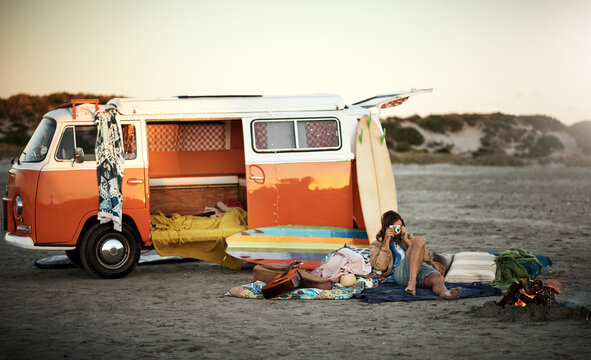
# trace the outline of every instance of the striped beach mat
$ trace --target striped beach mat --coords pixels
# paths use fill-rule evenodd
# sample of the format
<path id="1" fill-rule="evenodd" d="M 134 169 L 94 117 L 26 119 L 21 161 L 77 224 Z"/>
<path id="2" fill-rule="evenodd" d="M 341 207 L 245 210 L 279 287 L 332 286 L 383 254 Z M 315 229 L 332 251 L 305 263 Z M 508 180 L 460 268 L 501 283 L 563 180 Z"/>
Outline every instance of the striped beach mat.
<path id="1" fill-rule="evenodd" d="M 342 247 L 347 243 L 359 248 L 369 248 L 367 233 L 363 230 L 349 228 L 318 226 L 307 226 L 289 225 L 252 229 L 234 234 L 226 238 L 227 246 L 226 253 L 242 260 L 260 264 L 274 262 L 286 262 L 298 260 L 303 261 L 302 268 L 313 269 L 320 264 L 323 258 L 329 253 Z"/>

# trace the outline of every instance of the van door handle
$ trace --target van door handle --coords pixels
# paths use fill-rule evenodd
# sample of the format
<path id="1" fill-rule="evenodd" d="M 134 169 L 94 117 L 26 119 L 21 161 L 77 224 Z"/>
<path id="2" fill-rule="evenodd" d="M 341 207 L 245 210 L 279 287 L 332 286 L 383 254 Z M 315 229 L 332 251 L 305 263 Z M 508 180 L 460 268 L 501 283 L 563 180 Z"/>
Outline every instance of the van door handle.
<path id="1" fill-rule="evenodd" d="M 129 184 L 142 184 L 143 182 L 143 180 L 139 179 L 131 179 L 126 182 Z"/>
<path id="2" fill-rule="evenodd" d="M 250 174 L 249 179 L 253 180 L 253 182 L 260 185 L 264 184 L 265 180 L 265 173 L 263 169 L 260 166 L 256 165 L 249 165 L 249 168 L 248 173 L 251 174 L 261 174 L 262 176 L 251 175 Z"/>

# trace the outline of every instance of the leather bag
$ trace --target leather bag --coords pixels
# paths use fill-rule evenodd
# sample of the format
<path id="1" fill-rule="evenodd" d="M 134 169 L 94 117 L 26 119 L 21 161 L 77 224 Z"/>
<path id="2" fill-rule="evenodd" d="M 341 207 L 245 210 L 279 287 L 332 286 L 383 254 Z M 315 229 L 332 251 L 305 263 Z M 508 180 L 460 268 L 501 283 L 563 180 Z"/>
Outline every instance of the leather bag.
<path id="1" fill-rule="evenodd" d="M 253 280 L 268 283 L 275 277 L 285 271 L 290 265 L 286 263 L 270 263 L 268 264 L 256 265 L 253 269 Z M 317 288 L 323 290 L 330 290 L 332 287 L 332 282 L 326 278 L 312 274 L 306 270 L 300 268 L 301 282 L 300 287 L 305 288 Z"/>

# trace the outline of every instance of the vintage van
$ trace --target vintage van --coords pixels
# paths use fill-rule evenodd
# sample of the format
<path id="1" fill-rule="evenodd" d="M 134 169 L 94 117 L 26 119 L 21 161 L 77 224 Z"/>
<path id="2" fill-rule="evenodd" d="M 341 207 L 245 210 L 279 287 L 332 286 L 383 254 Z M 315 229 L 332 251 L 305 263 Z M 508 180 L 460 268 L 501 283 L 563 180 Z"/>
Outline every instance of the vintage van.
<path id="1" fill-rule="evenodd" d="M 65 251 L 71 261 L 82 266 L 93 275 L 105 278 L 123 277 L 133 270 L 139 259 L 141 250 L 152 247 L 150 221 L 151 210 L 157 209 L 166 214 L 198 214 L 221 199 L 235 198 L 246 205 L 249 229 L 288 224 L 363 228 L 363 220 L 356 197 L 355 180 L 355 133 L 359 119 L 381 108 L 398 105 L 410 96 L 428 91 L 415 89 L 371 98 L 352 105 L 345 105 L 341 97 L 333 95 L 289 96 L 183 96 L 155 99 L 116 98 L 109 101 L 107 106 L 115 106 L 122 133 L 125 156 L 123 186 L 123 227 L 121 232 L 114 230 L 112 224 L 100 224 L 97 219 L 98 193 L 95 147 L 97 131 L 94 121 L 94 113 L 105 107 L 96 100 L 73 100 L 65 106 L 45 114 L 28 143 L 9 171 L 6 195 L 3 199 L 3 225 L 6 232 L 5 239 L 9 244 L 28 249 Z"/>

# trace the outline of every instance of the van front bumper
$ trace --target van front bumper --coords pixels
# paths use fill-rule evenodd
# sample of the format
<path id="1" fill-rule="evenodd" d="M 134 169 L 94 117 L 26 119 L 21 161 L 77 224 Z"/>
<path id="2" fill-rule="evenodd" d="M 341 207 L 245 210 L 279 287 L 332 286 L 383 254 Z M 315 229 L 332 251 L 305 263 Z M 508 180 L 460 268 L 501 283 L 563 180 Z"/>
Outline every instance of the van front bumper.
<path id="1" fill-rule="evenodd" d="M 26 249 L 33 250 L 46 250 L 44 251 L 57 250 L 62 251 L 69 250 L 73 250 L 77 247 L 71 245 L 59 246 L 55 246 L 35 245 L 31 237 L 21 236 L 16 236 L 11 234 L 7 232 L 5 235 L 5 241 L 10 245 Z"/>

